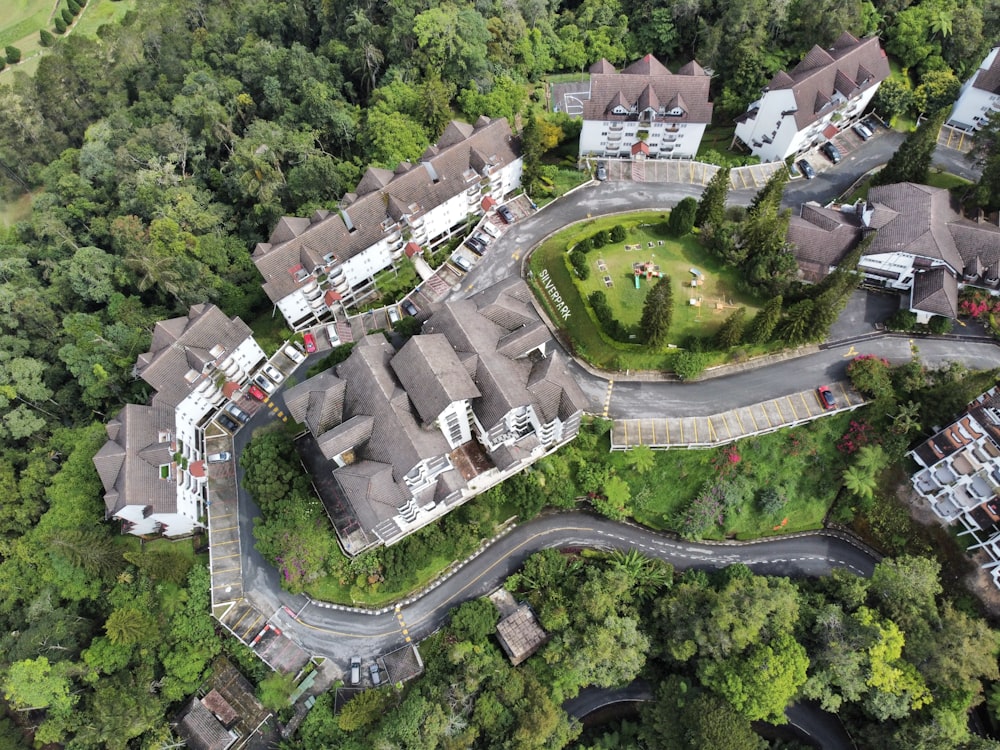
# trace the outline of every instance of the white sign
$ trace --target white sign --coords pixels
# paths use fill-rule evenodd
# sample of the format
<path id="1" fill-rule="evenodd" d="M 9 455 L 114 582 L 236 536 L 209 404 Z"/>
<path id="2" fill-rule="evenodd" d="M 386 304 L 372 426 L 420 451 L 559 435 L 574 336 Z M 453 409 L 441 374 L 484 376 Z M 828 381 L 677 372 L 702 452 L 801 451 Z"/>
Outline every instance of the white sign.
<path id="1" fill-rule="evenodd" d="M 561 315 L 563 320 L 567 320 L 571 313 L 570 308 L 566 305 L 551 278 L 547 269 L 543 269 L 540 274 L 540 278 L 547 292 L 555 306 L 557 312 Z"/>

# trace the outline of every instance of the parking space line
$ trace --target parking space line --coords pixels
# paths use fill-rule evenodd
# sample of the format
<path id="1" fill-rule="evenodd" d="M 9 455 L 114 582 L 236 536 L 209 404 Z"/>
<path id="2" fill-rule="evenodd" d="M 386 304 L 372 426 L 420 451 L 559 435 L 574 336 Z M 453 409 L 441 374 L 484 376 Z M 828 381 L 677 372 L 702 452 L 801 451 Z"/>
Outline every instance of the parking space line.
<path id="1" fill-rule="evenodd" d="M 792 402 L 790 394 L 787 398 L 790 407 L 792 411 L 792 414 L 794 419 L 798 419 L 798 415 L 796 411 L 793 403 Z"/>
<path id="2" fill-rule="evenodd" d="M 212 575 L 221 575 L 225 573 L 230 572 L 239 571 L 241 567 L 234 567 L 236 568 L 224 569 L 226 570 L 212 571 Z"/>
<path id="3" fill-rule="evenodd" d="M 805 398 L 804 392 L 799 392 L 800 399 L 801 399 L 805 410 L 806 410 L 807 414 L 812 415 L 812 411 L 809 407 L 808 403 Z"/>
<path id="4" fill-rule="evenodd" d="M 768 427 L 774 427 L 773 423 L 770 419 L 765 405 L 761 405 L 762 411 L 764 416 L 768 423 Z M 780 414 L 780 407 L 778 407 L 779 416 Z"/>
<path id="5" fill-rule="evenodd" d="M 638 438 L 638 444 L 641 445 L 642 441 L 641 418 L 637 420 Z"/>
<path id="6" fill-rule="evenodd" d="M 679 419 L 679 425 L 681 436 L 680 434 L 681 438 L 680 442 L 683 443 L 685 442 L 684 435 L 684 430 L 683 419 Z"/>
<path id="7" fill-rule="evenodd" d="M 656 444 L 656 440 L 655 421 L 651 420 L 652 442 L 651 444 Z"/>
<path id="8" fill-rule="evenodd" d="M 213 518 L 216 520 L 220 520 L 224 518 L 228 518 L 233 516 L 235 514 L 231 513 L 215 516 L 213 513 Z"/>
<path id="9" fill-rule="evenodd" d="M 212 533 L 215 534 L 230 530 L 235 529 L 237 528 L 237 524 L 232 526 L 226 527 L 218 529 L 212 529 Z"/>
<path id="10" fill-rule="evenodd" d="M 218 557 L 215 558 L 215 560 L 222 560 L 231 558 L 236 557 L 238 557 L 240 553 L 233 553 L 235 554 Z"/>

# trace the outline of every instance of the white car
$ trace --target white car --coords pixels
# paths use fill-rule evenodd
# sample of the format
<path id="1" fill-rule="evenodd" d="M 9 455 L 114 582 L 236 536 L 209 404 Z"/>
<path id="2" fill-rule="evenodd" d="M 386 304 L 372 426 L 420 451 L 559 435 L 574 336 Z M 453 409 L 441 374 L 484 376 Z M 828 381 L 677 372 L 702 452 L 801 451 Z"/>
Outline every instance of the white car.
<path id="1" fill-rule="evenodd" d="M 305 354 L 297 347 L 293 344 L 289 342 L 281 351 L 291 360 L 297 364 L 299 364 L 305 360 Z"/>
<path id="2" fill-rule="evenodd" d="M 468 260 L 463 256 L 459 255 L 455 255 L 452 259 L 453 263 L 460 269 L 465 272 L 469 272 L 471 269 L 471 265 Z"/>
<path id="3" fill-rule="evenodd" d="M 253 378 L 253 383 L 268 395 L 272 395 L 276 389 L 276 385 L 261 374 L 259 374 Z"/>
<path id="4" fill-rule="evenodd" d="M 395 305 L 392 305 L 387 308 L 388 320 L 393 324 L 399 322 L 401 316 L 398 309 Z"/>
<path id="5" fill-rule="evenodd" d="M 207 463 L 221 463 L 229 461 L 232 457 L 230 452 L 219 452 L 217 453 L 209 454 L 207 457 Z"/>
<path id="6" fill-rule="evenodd" d="M 495 226 L 492 222 L 486 221 L 482 226 L 482 228 L 486 233 L 495 238 L 497 238 L 501 235 L 501 230 Z"/>
<path id="7" fill-rule="evenodd" d="M 273 365 L 269 363 L 262 368 L 263 373 L 276 384 L 280 384 L 285 378 L 284 374 Z"/>
<path id="8" fill-rule="evenodd" d="M 326 326 L 327 334 L 331 342 L 331 346 L 336 347 L 340 345 L 341 343 L 335 324 L 330 324 Z"/>

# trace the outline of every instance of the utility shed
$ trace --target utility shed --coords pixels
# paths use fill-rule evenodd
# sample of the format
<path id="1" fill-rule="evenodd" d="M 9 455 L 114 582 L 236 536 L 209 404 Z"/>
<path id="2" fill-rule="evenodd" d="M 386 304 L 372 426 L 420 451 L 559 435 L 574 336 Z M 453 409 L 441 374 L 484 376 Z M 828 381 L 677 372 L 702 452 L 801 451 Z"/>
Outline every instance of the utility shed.
<path id="1" fill-rule="evenodd" d="M 522 602 L 514 612 L 497 624 L 497 636 L 501 646 L 513 665 L 517 666 L 535 653 L 548 640 L 549 636 L 538 623 L 530 607 Z"/>
<path id="2" fill-rule="evenodd" d="M 238 735 L 232 730 L 228 730 L 201 700 L 193 698 L 187 712 L 177 726 L 177 731 L 188 747 L 194 750 L 226 750 L 238 739 Z"/>

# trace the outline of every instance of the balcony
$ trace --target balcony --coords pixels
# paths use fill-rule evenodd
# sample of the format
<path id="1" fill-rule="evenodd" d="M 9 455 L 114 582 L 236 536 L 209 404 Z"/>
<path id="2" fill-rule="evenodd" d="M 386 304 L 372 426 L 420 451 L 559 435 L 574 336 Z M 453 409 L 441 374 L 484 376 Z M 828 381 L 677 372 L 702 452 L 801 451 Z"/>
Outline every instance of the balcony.
<path id="1" fill-rule="evenodd" d="M 622 131 L 624 127 L 624 123 L 619 122 L 608 125 L 609 131 Z"/>

